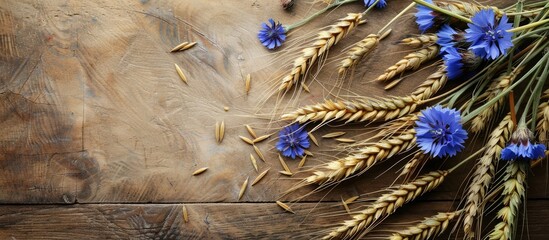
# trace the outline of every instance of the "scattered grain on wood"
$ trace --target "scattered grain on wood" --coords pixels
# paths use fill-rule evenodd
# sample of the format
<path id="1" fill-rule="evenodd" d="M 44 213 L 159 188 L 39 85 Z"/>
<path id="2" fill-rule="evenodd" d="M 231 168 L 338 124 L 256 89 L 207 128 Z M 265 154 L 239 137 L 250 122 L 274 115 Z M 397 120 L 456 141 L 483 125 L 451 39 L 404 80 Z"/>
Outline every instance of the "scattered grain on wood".
<path id="1" fill-rule="evenodd" d="M 239 138 L 250 145 L 253 145 L 254 144 L 252 140 L 248 138 L 243 136 L 239 136 Z"/>
<path id="2" fill-rule="evenodd" d="M 267 135 L 263 135 L 258 137 L 253 140 L 253 143 L 256 143 L 261 142 L 265 140 L 271 136 L 273 134 L 269 134 Z"/>
<path id="3" fill-rule="evenodd" d="M 329 133 L 322 136 L 322 138 L 334 138 L 339 137 L 347 133 L 345 132 L 331 132 L 333 133 Z"/>
<path id="4" fill-rule="evenodd" d="M 313 153 L 307 150 L 304 150 L 305 155 L 312 156 L 310 157 L 314 156 Z"/>
<path id="5" fill-rule="evenodd" d="M 256 172 L 258 171 L 258 167 L 257 162 L 254 156 L 252 155 L 254 154 L 250 154 L 250 158 L 255 170 L 256 170 Z"/>
<path id="6" fill-rule="evenodd" d="M 308 132 L 309 137 L 313 143 L 317 146 L 319 146 L 319 144 L 316 138 L 312 133 Z"/>
<path id="7" fill-rule="evenodd" d="M 220 141 L 220 126 L 219 122 L 216 122 L 215 127 L 215 138 L 217 143 L 221 142 Z"/>
<path id="8" fill-rule="evenodd" d="M 175 52 L 179 50 L 183 47 L 187 45 L 188 43 L 189 42 L 184 42 L 180 44 L 173 48 L 170 52 Z"/>
<path id="9" fill-rule="evenodd" d="M 302 168 L 305 164 L 306 163 L 307 155 L 305 155 L 305 157 L 304 155 L 299 163 L 298 168 Z"/>
<path id="10" fill-rule="evenodd" d="M 182 51 L 187 50 L 193 47 L 198 43 L 196 42 L 191 42 L 179 49 L 179 51 Z"/>
<path id="11" fill-rule="evenodd" d="M 238 201 L 239 200 L 240 200 L 245 192 L 247 188 L 249 178 L 248 176 L 242 185 L 239 193 Z"/>
<path id="12" fill-rule="evenodd" d="M 257 138 L 257 134 L 256 133 L 251 126 L 247 125 L 245 125 L 246 128 L 249 134 L 255 139 Z"/>
<path id="13" fill-rule="evenodd" d="M 344 203 L 349 204 L 355 201 L 359 198 L 359 196 L 355 196 L 350 198 L 349 198 L 344 201 L 346 202 Z"/>
<path id="14" fill-rule="evenodd" d="M 223 108 L 225 112 L 229 111 L 230 108 L 226 106 Z"/>
<path id="15" fill-rule="evenodd" d="M 301 84 L 301 85 L 305 92 L 306 91 L 308 93 L 310 93 L 310 89 L 309 88 L 306 84 L 302 83 Z"/>
<path id="16" fill-rule="evenodd" d="M 293 176 L 293 173 L 288 171 L 279 171 L 280 174 L 288 176 Z"/>
<path id="17" fill-rule="evenodd" d="M 260 149 L 255 145 L 253 145 L 254 150 L 261 160 L 264 162 L 266 161 L 264 156 Z"/>
<path id="18" fill-rule="evenodd" d="M 207 170 L 208 168 L 209 167 L 205 167 L 198 169 L 195 171 L 194 171 L 192 175 L 195 176 L 201 174 Z"/>
<path id="19" fill-rule="evenodd" d="M 348 138 L 336 138 L 335 140 L 342 143 L 352 143 L 356 142 L 356 140 Z"/>
<path id="20" fill-rule="evenodd" d="M 225 123 L 223 120 L 220 125 L 219 132 L 219 143 L 221 143 L 223 141 L 225 132 Z"/>
<path id="21" fill-rule="evenodd" d="M 351 212 L 349 208 L 347 202 L 346 204 L 346 200 L 345 202 L 341 196 L 341 201 L 344 208 L 349 215 L 351 215 Z"/>
<path id="22" fill-rule="evenodd" d="M 280 154 L 278 155 L 280 163 L 284 170 L 291 173 L 291 170 L 290 169 Z"/>
<path id="23" fill-rule="evenodd" d="M 280 201 L 276 201 L 276 204 L 283 209 L 288 212 L 295 214 L 295 213 L 289 206 L 284 203 L 283 203 Z"/>
<path id="24" fill-rule="evenodd" d="M 180 78 L 184 83 L 188 84 L 187 78 L 186 77 L 180 67 L 176 64 L 174 64 L 175 66 L 176 71 Z"/>
<path id="25" fill-rule="evenodd" d="M 182 209 L 183 215 L 183 219 L 185 223 L 188 223 L 189 221 L 188 212 L 186 206 L 183 206 Z"/>
<path id="26" fill-rule="evenodd" d="M 251 185 L 252 186 L 253 186 L 259 182 L 259 181 L 263 179 L 270 169 L 270 168 L 260 173 L 254 180 Z"/>
<path id="27" fill-rule="evenodd" d="M 245 81 L 245 88 L 246 94 L 249 94 L 249 92 L 251 88 L 251 75 L 249 74 L 247 74 Z"/>

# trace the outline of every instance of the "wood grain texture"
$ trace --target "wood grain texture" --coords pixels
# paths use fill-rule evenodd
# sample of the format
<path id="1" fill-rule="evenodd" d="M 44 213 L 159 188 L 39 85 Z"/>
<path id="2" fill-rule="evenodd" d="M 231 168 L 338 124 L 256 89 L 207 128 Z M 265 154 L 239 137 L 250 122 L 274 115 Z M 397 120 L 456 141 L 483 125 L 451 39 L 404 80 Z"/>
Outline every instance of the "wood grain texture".
<path id="1" fill-rule="evenodd" d="M 52 1 L 45 2 L 23 1 L 3 1 L 0 5 L 0 33 L 11 36 L 9 46 L 2 55 L 6 63 L 1 65 L 1 127 L 7 131 L 1 136 L 0 159 L 8 174 L 0 175 L 0 186 L 7 191 L 0 193 L 0 202 L 12 203 L 117 202 L 228 202 L 236 200 L 243 179 L 257 175 L 247 158 L 254 149 L 238 140 L 237 135 L 247 136 L 244 124 L 251 124 L 261 134 L 273 133 L 283 124 L 255 115 L 269 113 L 276 100 L 271 98 L 261 105 L 269 88 L 276 85 L 296 54 L 294 50 L 321 27 L 350 12 L 362 11 L 362 4 L 350 4 L 334 11 L 291 34 L 289 42 L 277 53 L 268 52 L 257 42 L 256 32 L 266 15 L 287 23 L 295 22 L 323 5 L 297 4 L 293 12 L 287 13 L 281 10 L 276 1 L 205 1 L 198 4 L 192 1 Z M 334 94 L 350 94 L 330 90 L 337 85 L 369 96 L 384 95 L 383 86 L 370 83 L 385 68 L 407 53 L 402 47 L 392 44 L 405 30 L 415 28 L 410 14 L 393 26 L 395 31 L 355 72 L 352 79 L 342 84 L 329 73 L 337 67 L 329 64 L 324 67 L 325 74 L 319 75 L 315 81 L 308 80 L 312 93 L 283 99 L 282 110 L 321 100 Z M 370 192 L 389 185 L 393 180 L 393 174 L 381 174 L 400 159 L 394 158 L 343 188 L 337 188 L 326 200 L 338 200 L 340 195 L 349 196 Z M 382 27 L 406 3 L 398 1 L 389 8 L 372 12 L 367 22 L 334 49 L 333 60 L 345 46 Z M 242 198 L 246 201 L 273 200 L 296 182 L 276 174 L 270 174 Z M 432 199 L 453 199 L 466 174 L 465 170 L 431 195 Z M 274 146 L 275 137 L 258 145 L 267 158 L 267 163 L 260 163 L 260 171 L 269 167 L 279 171 Z M 430 71 L 423 70 L 403 81 L 390 95 L 405 94 Z M 308 159 L 307 166 L 330 160 L 318 150 L 338 144 L 332 140 L 320 139 L 322 148 L 314 146 L 311 150 L 320 154 Z M 228 127 L 225 140 L 218 146 L 212 133 L 216 121 L 225 121 Z M 197 41 L 196 47 L 180 53 L 169 53 L 171 48 L 183 41 Z M 188 87 L 179 80 L 173 68 L 174 63 L 180 64 L 189 79 Z M 254 84 L 248 97 L 243 90 L 243 78 L 249 73 L 253 74 Z M 209 166 L 208 173 L 192 178 L 192 170 L 202 166 Z M 532 191 L 530 197 L 547 197 L 546 191 Z M 345 137 L 361 139 L 360 131 L 352 132 Z M 537 178 L 533 186 L 543 186 L 544 178 Z M 315 202 L 325 194 L 319 194 L 309 199 Z M 319 129 L 318 136 L 334 129 Z M 295 171 L 298 161 L 289 163 Z M 399 165 L 388 171 L 398 172 Z M 231 107 L 229 112 L 222 110 L 226 106 Z M 304 189 L 299 195 L 312 189 Z"/>
<path id="2" fill-rule="evenodd" d="M 0 205 L 0 239 L 133 239 L 268 239 L 311 238 L 325 230 L 327 225 L 347 217 L 339 204 L 340 199 L 373 192 L 390 185 L 406 158 L 395 157 L 372 169 L 366 174 L 332 190 L 310 195 L 302 203 L 290 204 L 296 215 L 284 212 L 274 202 L 303 175 L 298 169 L 299 160 L 287 162 L 291 170 L 298 173 L 291 179 L 278 173 L 281 169 L 274 146 L 277 135 L 257 144 L 267 161 L 258 161 L 259 172 L 272 168 L 257 185 L 248 187 L 240 203 L 236 203 L 242 182 L 247 178 L 254 179 L 258 174 L 250 163 L 249 154 L 256 154 L 251 146 L 241 141 L 238 136 L 249 136 L 244 124 L 250 124 L 259 135 L 275 133 L 286 123 L 275 120 L 281 112 L 334 97 L 361 94 L 369 97 L 407 94 L 435 68 L 431 65 L 406 78 L 393 91 L 385 92 L 382 85 L 371 82 L 388 67 L 411 51 L 393 43 L 415 28 L 412 12 L 396 22 L 391 35 L 343 81 L 337 78 L 337 65 L 345 48 L 366 36 L 377 31 L 408 2 L 391 0 L 388 8 L 374 11 L 366 17 L 367 22 L 333 48 L 320 76 L 313 71 L 306 81 L 310 94 L 293 92 L 280 101 L 267 97 L 278 85 L 302 46 L 321 29 L 349 12 L 364 11 L 361 1 L 334 10 L 289 35 L 289 41 L 277 52 L 267 51 L 255 38 L 261 23 L 271 17 L 285 24 L 293 23 L 321 8 L 322 4 L 310 6 L 307 1 L 298 1 L 292 12 L 282 11 L 278 1 L 238 0 L 216 1 L 162 0 L 81 1 L 77 0 L 0 0 L 0 203 L 13 205 Z M 437 189 L 389 219 L 389 223 L 418 220 L 441 211 L 451 211 L 470 169 L 465 167 L 454 173 Z M 533 169 L 529 180 L 527 222 L 530 239 L 547 239 L 543 224 L 548 213 L 547 169 L 546 165 Z M 308 157 L 305 168 L 333 159 L 326 150 L 337 146 L 337 141 L 318 137 L 333 131 L 347 131 L 345 137 L 360 140 L 368 137 L 359 124 L 348 127 L 323 128 L 314 133 L 321 145 L 310 147 L 315 157 Z M 228 125 L 222 145 L 216 143 L 214 133 L 215 123 L 223 121 Z M 453 161 L 432 160 L 423 171 L 453 166 Z M 197 42 L 196 46 L 183 52 L 169 53 L 172 48 L 183 41 Z M 188 79 L 188 85 L 181 81 L 174 69 L 174 62 L 180 66 Z M 309 192 L 313 188 L 304 188 L 282 200 L 294 199 Z M 246 95 L 244 78 L 249 73 L 253 79 L 250 92 Z M 189 224 L 182 221 L 182 206 L 183 202 L 189 211 Z M 207 165 L 208 171 L 193 177 L 191 172 Z M 485 1 L 503 6 L 512 0 L 498 1 Z M 320 199 L 339 203 L 324 203 L 316 205 Z M 18 205 L 18 204 L 68 204 L 66 205 Z M 400 228 L 388 224 L 386 228 Z M 458 159 L 471 153 L 465 152 Z"/>
<path id="3" fill-rule="evenodd" d="M 303 203 L 291 205 L 297 214 L 286 213 L 273 203 L 250 204 L 240 203 L 221 203 L 217 204 L 186 204 L 189 216 L 189 222 L 185 223 L 183 219 L 182 204 L 87 204 L 67 206 L 46 205 L 36 206 L 0 206 L 0 239 L 29 239 L 39 236 L 43 239 L 259 239 L 308 239 L 317 237 L 329 227 L 328 223 L 341 221 L 349 218 L 340 203 L 325 203 L 321 204 Z M 384 225 L 377 226 L 380 231 L 375 231 L 365 237 L 378 237 L 387 234 L 389 230 L 401 230 L 408 224 L 440 212 L 449 211 L 452 207 L 451 201 L 436 202 L 414 203 L 404 209 L 405 214 L 390 217 Z M 547 236 L 544 222 L 539 221 L 520 222 L 518 235 L 522 239 L 543 240 Z M 526 213 L 529 219 L 539 219 L 549 214 L 549 210 L 545 206 L 549 205 L 549 200 L 529 200 Z M 447 239 L 451 232 L 449 231 L 438 239 Z M 335 213 L 335 216 L 320 216 L 320 214 Z M 524 223 L 528 223 L 528 228 L 520 228 Z M 350 204 L 351 208 L 357 204 Z"/>

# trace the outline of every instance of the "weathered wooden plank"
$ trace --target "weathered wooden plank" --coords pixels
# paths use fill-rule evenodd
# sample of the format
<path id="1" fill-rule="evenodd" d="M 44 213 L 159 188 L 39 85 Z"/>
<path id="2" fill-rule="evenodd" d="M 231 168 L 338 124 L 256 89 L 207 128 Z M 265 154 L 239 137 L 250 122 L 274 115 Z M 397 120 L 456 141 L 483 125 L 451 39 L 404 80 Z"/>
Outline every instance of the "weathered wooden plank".
<path id="1" fill-rule="evenodd" d="M 304 3 L 297 4 L 293 13 L 283 12 L 276 1 L 161 1 L 12 1 L 0 1 L 1 31 L 9 36 L 9 49 L 1 52 L 0 77 L 0 126 L 4 131 L 0 138 L 0 163 L 5 173 L 0 175 L 0 203 L 141 202 L 231 202 L 236 200 L 241 184 L 247 177 L 254 178 L 257 174 L 248 158 L 253 149 L 236 137 L 247 134 L 243 124 L 252 124 L 259 134 L 272 133 L 285 123 L 269 125 L 269 117 L 258 117 L 252 113 L 269 113 L 276 99 L 271 99 L 261 106 L 269 88 L 275 86 L 296 54 L 277 55 L 267 51 L 257 42 L 256 33 L 261 23 L 271 16 L 287 25 L 311 13 L 312 9 Z M 390 44 L 414 27 L 411 14 L 394 26 L 394 34 L 357 69 L 356 78 L 346 83 L 345 88 L 369 96 L 386 95 L 382 85 L 365 84 L 406 53 L 402 47 Z M 259 184 L 248 189 L 242 200 L 247 202 L 275 200 L 296 182 L 276 173 L 279 167 L 274 149 L 275 137 L 257 145 L 266 156 L 266 163 L 259 162 L 260 171 L 270 167 L 274 170 Z M 325 197 L 325 192 L 306 198 L 312 201 L 320 199 L 333 200 L 378 190 L 391 184 L 398 166 L 380 175 L 400 159 L 393 159 L 358 178 L 342 185 Z M 372 12 L 369 21 L 331 51 L 338 52 L 362 37 L 379 29 L 407 3 L 395 0 L 387 9 Z M 294 50 L 290 47 L 313 35 L 318 27 L 325 26 L 346 13 L 364 11 L 362 2 L 342 7 L 297 31 L 282 50 Z M 288 97 L 280 107 L 290 109 L 298 105 L 315 102 L 331 96 L 317 82 L 311 82 L 311 94 L 302 94 L 292 102 Z M 450 178 L 439 190 L 430 195 L 429 199 L 454 199 L 467 171 L 463 171 Z M 323 151 L 336 145 L 335 141 L 319 139 L 321 148 L 314 146 L 311 151 L 318 154 L 308 159 L 306 167 L 328 160 Z M 390 95 L 404 94 L 414 87 L 429 71 L 422 71 L 400 84 Z M 223 144 L 216 144 L 213 132 L 215 122 L 224 120 L 228 126 Z M 533 179 L 531 197 L 547 197 L 543 177 Z M 328 65 L 317 80 L 329 88 L 337 83 Z M 180 53 L 168 53 L 171 49 L 182 41 L 197 41 L 196 47 Z M 182 83 L 172 67 L 178 62 L 189 79 L 189 86 Z M 250 72 L 255 80 L 249 96 L 245 95 L 243 79 Z M 209 170 L 199 176 L 192 177 L 193 170 L 208 166 Z M 287 161 L 293 171 L 297 170 L 298 161 Z M 345 137 L 355 137 L 362 125 L 354 125 L 355 132 Z M 320 129 L 317 136 L 334 130 Z M 295 196 L 307 193 L 309 188 L 298 192 Z M 223 106 L 229 106 L 231 111 L 224 111 Z M 439 167 L 434 160 L 431 167 Z"/>
<path id="2" fill-rule="evenodd" d="M 254 239 L 262 238 L 275 239 L 308 239 L 316 237 L 333 224 L 349 218 L 339 203 L 303 203 L 291 205 L 296 214 L 286 213 L 274 203 L 256 203 L 252 204 L 240 203 L 221 203 L 217 204 L 186 204 L 189 216 L 189 222 L 185 223 L 183 219 L 182 204 L 90 204 L 62 206 L 56 205 L 40 205 L 30 206 L 24 205 L 0 206 L 0 238 L 29 239 L 38 237 L 45 239 L 164 239 Z M 387 220 L 385 224 L 376 228 L 381 230 L 400 229 L 411 221 L 416 221 L 437 213 L 452 210 L 452 202 L 436 202 L 413 203 Z M 548 200 L 529 200 L 527 210 L 527 221 L 519 221 L 520 224 L 527 224 L 528 228 L 519 228 L 519 235 L 524 239 L 543 239 L 547 236 L 544 219 L 549 212 L 547 208 Z M 369 236 L 381 236 L 384 232 L 374 231 Z M 337 204 L 336 208 L 331 204 Z"/>

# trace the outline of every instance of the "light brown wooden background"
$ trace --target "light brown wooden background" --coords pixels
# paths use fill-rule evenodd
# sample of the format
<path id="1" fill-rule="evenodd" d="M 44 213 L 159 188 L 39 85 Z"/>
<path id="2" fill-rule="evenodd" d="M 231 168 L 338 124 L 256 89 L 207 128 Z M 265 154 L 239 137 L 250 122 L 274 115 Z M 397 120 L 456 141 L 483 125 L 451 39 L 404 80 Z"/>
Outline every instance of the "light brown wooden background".
<path id="1" fill-rule="evenodd" d="M 270 167 L 271 171 L 261 183 L 249 188 L 241 200 L 237 199 L 242 182 L 257 175 L 247 157 L 253 150 L 237 138 L 247 134 L 242 124 L 251 124 L 260 133 L 272 133 L 285 123 L 270 120 L 276 100 L 264 98 L 288 68 L 299 47 L 319 28 L 350 12 L 364 11 L 361 2 L 335 10 L 291 34 L 285 47 L 273 54 L 261 46 L 256 37 L 260 24 L 271 17 L 288 24 L 296 21 L 320 8 L 322 4 L 312 6 L 310 1 L 298 0 L 293 12 L 284 12 L 276 0 L 214 1 L 168 0 L 81 1 L 73 0 L 29 1 L 7 0 L 0 3 L 0 198 L 0 239 L 50 238 L 55 239 L 128 238 L 153 239 L 170 238 L 191 239 L 206 238 L 237 239 L 311 237 L 323 230 L 327 223 L 348 218 L 344 214 L 331 218 L 317 216 L 324 211 L 343 211 L 338 204 L 339 199 L 375 191 L 391 184 L 398 169 L 394 167 L 382 174 L 399 159 L 377 167 L 370 173 L 333 190 L 314 195 L 292 205 L 298 214 L 285 213 L 273 203 L 296 182 L 276 173 L 280 169 L 274 148 L 275 138 L 259 145 L 268 158 L 266 163 L 260 162 L 260 171 Z M 341 93 L 332 89 L 337 84 L 332 63 L 346 46 L 378 30 L 409 1 L 389 1 L 389 8 L 369 14 L 367 21 L 331 52 L 323 72 L 308 82 L 312 92 L 292 99 L 285 97 L 277 106 L 290 110 L 297 106 L 317 102 L 335 95 L 363 94 L 368 96 L 401 95 L 410 91 L 432 68 L 418 72 L 390 92 L 384 92 L 382 86 L 371 81 L 387 67 L 410 51 L 392 43 L 406 34 L 416 32 L 412 12 L 393 25 L 393 33 L 355 72 L 352 79 L 341 84 Z M 439 189 L 390 218 L 389 222 L 418 220 L 437 212 L 453 209 L 460 200 L 458 192 L 469 171 L 464 169 L 449 178 Z M 530 239 L 544 239 L 548 201 L 545 166 L 534 170 L 531 178 L 526 222 Z M 309 160 L 307 167 L 331 159 L 327 154 L 334 141 L 321 141 L 321 146 L 310 149 L 317 155 Z M 223 144 L 216 144 L 214 137 L 215 121 L 226 121 L 227 131 Z M 168 51 L 182 41 L 197 41 L 197 46 L 186 52 L 173 54 Z M 181 65 L 190 81 L 187 86 L 179 80 L 173 68 L 174 63 Z M 253 74 L 252 92 L 246 97 L 243 79 L 247 73 Z M 190 223 L 182 222 L 182 204 L 189 209 Z M 203 175 L 192 177 L 191 173 L 204 165 L 210 168 Z M 362 125 L 341 128 L 359 135 Z M 447 162 L 435 162 L 429 167 L 452 166 Z M 318 131 L 317 136 L 333 130 L 325 128 Z M 294 198 L 312 189 L 304 189 L 295 194 Z M 294 170 L 298 163 L 288 161 Z"/>

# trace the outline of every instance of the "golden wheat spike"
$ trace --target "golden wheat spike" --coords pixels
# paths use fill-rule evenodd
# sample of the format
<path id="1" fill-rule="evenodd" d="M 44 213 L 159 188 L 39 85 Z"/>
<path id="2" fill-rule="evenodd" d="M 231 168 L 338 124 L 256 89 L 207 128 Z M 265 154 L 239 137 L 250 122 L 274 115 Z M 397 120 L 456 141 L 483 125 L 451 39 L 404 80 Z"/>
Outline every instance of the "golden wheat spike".
<path id="1" fill-rule="evenodd" d="M 398 118 L 415 111 L 420 102 L 422 96 L 413 96 L 374 99 L 366 98 L 354 101 L 339 101 L 325 100 L 325 102 L 303 107 L 291 113 L 285 114 L 280 119 L 303 123 L 311 121 L 326 121 L 333 120 L 351 122 L 357 122 L 387 120 Z"/>
<path id="2" fill-rule="evenodd" d="M 544 93 L 541 98 L 541 101 L 546 101 L 541 103 L 538 107 L 537 116 L 537 121 L 536 130 L 539 137 L 539 140 L 543 143 L 547 144 L 549 139 L 549 89 L 544 92 Z"/>
<path id="3" fill-rule="evenodd" d="M 380 37 L 378 34 L 371 34 L 366 37 L 355 44 L 352 48 L 347 51 L 347 57 L 341 61 L 340 66 L 338 72 L 340 76 L 344 75 L 348 69 L 354 66 L 363 58 L 373 51 L 379 43 Z"/>
<path id="4" fill-rule="evenodd" d="M 355 153 L 344 158 L 329 162 L 326 164 L 320 165 L 312 170 L 313 174 L 305 179 L 305 183 L 312 184 L 324 185 L 340 181 L 357 174 L 362 173 L 370 168 L 374 165 L 387 159 L 397 154 L 414 146 L 416 141 L 414 129 L 408 129 L 402 133 L 387 139 L 384 139 L 378 142 L 360 149 Z"/>
<path id="5" fill-rule="evenodd" d="M 446 83 L 448 79 L 446 72 L 446 68 L 444 65 L 440 65 L 436 71 L 427 77 L 427 79 L 415 89 L 412 93 L 412 95 L 420 97 L 420 99 L 427 99 L 431 97 L 437 93 Z"/>
<path id="6" fill-rule="evenodd" d="M 386 239 L 393 240 L 421 240 L 432 239 L 439 235 L 443 232 L 448 228 L 450 222 L 454 220 L 461 215 L 463 211 L 459 210 L 458 211 L 450 212 L 439 213 L 433 216 L 425 218 L 423 221 L 415 225 L 411 226 L 404 230 L 393 233 L 394 234 Z"/>
<path id="7" fill-rule="evenodd" d="M 417 48 L 431 45 L 436 43 L 438 39 L 437 35 L 429 33 L 430 34 L 425 34 L 414 36 L 408 37 L 403 39 L 398 42 L 399 44 L 408 46 L 413 48 Z"/>
<path id="8" fill-rule="evenodd" d="M 506 145 L 509 140 L 515 125 L 511 120 L 510 114 L 508 114 L 491 133 L 487 143 L 482 157 L 476 162 L 476 166 L 472 176 L 472 179 L 467 189 L 466 200 L 463 208 L 464 210 L 463 229 L 467 238 L 473 238 L 474 234 L 473 229 L 477 215 L 482 213 L 484 199 L 495 174 L 496 165 L 499 160 L 501 151 Z"/>
<path id="9" fill-rule="evenodd" d="M 408 70 L 415 70 L 420 67 L 424 63 L 435 58 L 439 52 L 439 45 L 432 45 L 414 52 L 407 55 L 402 59 L 392 66 L 386 69 L 385 72 L 376 79 L 378 81 L 387 81 L 394 78 L 396 75 Z"/>
<path id="10" fill-rule="evenodd" d="M 503 184 L 504 189 L 502 193 L 503 199 L 503 207 L 498 211 L 497 218 L 501 220 L 494 228 L 489 235 L 489 240 L 501 240 L 514 239 L 516 223 L 520 209 L 520 206 L 525 195 L 525 182 L 529 166 L 529 162 L 519 160 L 517 161 L 510 162 L 506 169 L 505 176 L 505 181 Z"/>
<path id="11" fill-rule="evenodd" d="M 493 104 L 486 108 L 473 118 L 471 122 L 471 132 L 476 133 L 482 131 L 485 127 L 504 104 L 505 98 L 501 98 Z M 513 81 L 520 71 L 514 71 L 509 74 L 503 74 L 498 77 L 493 81 L 482 99 L 479 100 L 488 102 L 494 98 L 500 93 L 509 87 Z"/>
<path id="12" fill-rule="evenodd" d="M 390 192 L 382 195 L 366 208 L 353 215 L 351 220 L 346 220 L 338 227 L 334 229 L 327 235 L 322 238 L 324 239 L 331 239 L 335 238 L 342 239 L 346 239 L 359 237 L 366 233 L 366 232 L 370 226 L 387 216 L 390 215 L 405 204 L 434 189 L 442 183 L 449 172 L 442 170 L 436 170 L 421 176 L 410 182 L 405 184 L 395 186 L 388 189 Z"/>
<path id="13" fill-rule="evenodd" d="M 332 46 L 336 44 L 358 25 L 362 19 L 362 13 L 348 13 L 347 16 L 341 19 L 327 30 L 319 32 L 312 44 L 313 45 L 302 50 L 302 56 L 301 56 L 294 60 L 293 67 L 289 74 L 284 77 L 279 88 L 280 91 L 289 91 L 293 85 L 299 82 L 315 62 L 329 50 Z"/>
<path id="14" fill-rule="evenodd" d="M 467 17 L 471 17 L 474 15 L 479 11 L 485 9 L 490 9 L 494 10 L 495 14 L 499 19 L 505 13 L 496 7 L 492 6 L 484 6 L 472 3 L 470 3 L 459 1 L 452 1 L 446 2 L 436 1 L 435 4 L 440 7 L 447 10 L 451 11 L 453 13 L 463 16 Z"/>

